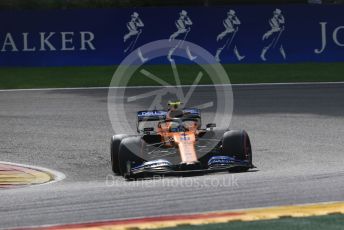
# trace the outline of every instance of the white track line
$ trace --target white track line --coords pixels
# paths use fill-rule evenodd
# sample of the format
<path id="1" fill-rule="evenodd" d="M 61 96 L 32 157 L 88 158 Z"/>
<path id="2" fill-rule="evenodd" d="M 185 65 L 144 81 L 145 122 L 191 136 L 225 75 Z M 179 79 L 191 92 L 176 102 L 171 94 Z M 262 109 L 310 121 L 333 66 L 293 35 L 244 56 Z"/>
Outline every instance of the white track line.
<path id="1" fill-rule="evenodd" d="M 51 169 L 46 168 L 37 166 L 33 166 L 29 165 L 14 163 L 10 162 L 0 161 L 0 164 L 5 164 L 10 165 L 27 168 L 44 172 L 46 172 L 52 175 L 53 176 L 53 180 L 50 181 L 42 184 L 38 184 L 34 186 L 42 185 L 45 185 L 60 181 L 66 178 L 65 174 L 64 174 L 61 172 L 56 171 Z"/>
<path id="2" fill-rule="evenodd" d="M 76 90 L 90 90 L 109 89 L 113 89 L 130 88 L 134 89 L 147 88 L 152 88 L 173 87 L 177 87 L 172 85 L 173 86 L 134 86 L 106 87 L 86 87 L 64 88 L 48 88 L 26 89 L 4 89 L 0 90 L 0 92 L 10 92 L 31 91 L 55 91 Z M 230 86 L 230 85 L 235 87 L 240 86 L 238 87 L 253 86 L 287 86 L 289 85 L 294 86 L 315 85 L 343 85 L 344 81 L 340 81 L 342 82 L 301 82 L 279 83 L 258 83 L 236 84 L 223 84 L 225 85 L 217 84 L 211 84 L 199 85 L 196 87 L 204 87 L 225 86 Z M 183 85 L 179 87 L 190 87 L 193 85 Z"/>

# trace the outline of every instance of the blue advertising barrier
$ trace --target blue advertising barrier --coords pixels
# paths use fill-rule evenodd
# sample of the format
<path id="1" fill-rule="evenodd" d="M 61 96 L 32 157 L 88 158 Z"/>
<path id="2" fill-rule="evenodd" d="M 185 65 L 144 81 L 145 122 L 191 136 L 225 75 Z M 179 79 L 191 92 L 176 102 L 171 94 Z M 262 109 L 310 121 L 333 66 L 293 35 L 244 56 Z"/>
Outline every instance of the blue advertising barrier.
<path id="1" fill-rule="evenodd" d="M 0 66 L 67 66 L 108 65 L 119 64 L 128 53 L 146 43 L 162 39 L 181 39 L 194 43 L 204 48 L 214 55 L 222 63 L 285 63 L 308 62 L 337 62 L 344 61 L 344 6 L 314 5 L 265 5 L 261 6 L 194 7 L 187 8 L 154 8 L 70 10 L 20 11 L 0 11 Z M 138 52 L 139 58 L 146 62 L 146 58 Z M 186 50 L 192 61 L 192 50 Z"/>

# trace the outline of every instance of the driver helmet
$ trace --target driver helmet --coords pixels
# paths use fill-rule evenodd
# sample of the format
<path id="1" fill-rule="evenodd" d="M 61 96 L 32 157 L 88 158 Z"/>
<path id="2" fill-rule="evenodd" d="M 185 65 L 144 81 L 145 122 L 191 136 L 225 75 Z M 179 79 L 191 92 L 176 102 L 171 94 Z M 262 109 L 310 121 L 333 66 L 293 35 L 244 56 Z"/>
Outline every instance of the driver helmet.
<path id="1" fill-rule="evenodd" d="M 170 100 L 168 103 L 168 112 L 167 117 L 170 118 L 182 117 L 183 116 L 183 112 L 179 107 L 182 103 L 179 101 L 171 102 Z"/>
<path id="2" fill-rule="evenodd" d="M 183 104 L 179 101 L 174 101 L 176 102 L 169 101 L 168 104 L 169 111 L 171 109 L 178 109 L 179 105 Z"/>

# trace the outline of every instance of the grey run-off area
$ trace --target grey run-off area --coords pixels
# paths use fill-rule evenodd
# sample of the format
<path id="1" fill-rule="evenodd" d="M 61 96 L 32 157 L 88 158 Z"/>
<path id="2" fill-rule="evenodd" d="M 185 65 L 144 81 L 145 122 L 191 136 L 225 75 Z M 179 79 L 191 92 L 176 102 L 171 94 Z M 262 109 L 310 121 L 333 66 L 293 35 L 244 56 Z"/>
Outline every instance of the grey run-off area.
<path id="1" fill-rule="evenodd" d="M 66 173 L 66 179 L 60 182 L 48 185 L 15 190 L 0 190 L 0 228 L 94 221 L 145 216 L 173 214 L 291 204 L 344 200 L 344 127 L 344 83 L 337 84 L 234 86 L 234 113 L 231 128 L 246 129 L 251 136 L 254 154 L 254 162 L 258 169 L 251 172 L 235 174 L 222 173 L 186 178 L 169 178 L 136 182 L 127 182 L 120 177 L 111 175 L 109 148 L 110 137 L 113 133 L 107 111 L 107 89 L 102 89 L 20 91 L 0 91 L 0 160 L 46 167 Z M 207 87 L 200 87 L 196 92 L 199 100 L 207 94 Z M 137 93 L 140 89 L 127 89 Z M 110 179 L 106 184 L 106 178 Z"/>

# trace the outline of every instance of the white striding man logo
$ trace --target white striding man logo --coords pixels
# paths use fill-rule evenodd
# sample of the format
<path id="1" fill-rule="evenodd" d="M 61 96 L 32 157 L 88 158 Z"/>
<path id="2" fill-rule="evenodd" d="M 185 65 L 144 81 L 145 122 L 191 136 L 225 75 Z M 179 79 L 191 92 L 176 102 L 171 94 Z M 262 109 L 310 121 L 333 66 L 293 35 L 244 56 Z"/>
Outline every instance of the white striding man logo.
<path id="1" fill-rule="evenodd" d="M 217 42 L 221 45 L 217 50 L 215 55 L 215 59 L 219 62 L 220 62 L 220 55 L 223 50 L 227 47 L 227 49 L 232 49 L 233 47 L 233 51 L 237 59 L 240 61 L 246 57 L 241 55 L 240 56 L 236 43 L 235 38 L 241 23 L 237 16 L 236 17 L 236 12 L 233 10 L 229 10 L 227 14 L 227 18 L 223 21 L 223 24 L 225 28 L 225 30 L 218 35 L 217 38 Z"/>
<path id="2" fill-rule="evenodd" d="M 131 14 L 131 19 L 127 24 L 128 33 L 125 34 L 123 38 L 126 45 L 126 47 L 124 51 L 124 53 L 130 53 L 136 46 L 138 40 L 142 32 L 144 25 L 142 21 L 139 17 L 139 13 L 135 12 Z M 140 49 L 141 48 L 138 48 L 137 53 L 141 61 L 144 62 L 148 60 L 148 58 L 143 57 L 143 55 Z"/>
<path id="3" fill-rule="evenodd" d="M 263 61 L 267 60 L 265 54 L 271 49 L 279 48 L 279 51 L 283 58 L 284 59 L 286 59 L 286 55 L 285 51 L 283 47 L 282 40 L 281 41 L 282 34 L 285 30 L 285 19 L 280 9 L 275 9 L 273 12 L 273 16 L 269 21 L 269 22 L 271 29 L 264 34 L 262 38 L 263 41 L 266 41 L 266 46 L 263 48 L 260 56 Z"/>
<path id="4" fill-rule="evenodd" d="M 172 34 L 169 39 L 171 41 L 175 39 L 180 39 L 176 46 L 170 49 L 167 56 L 168 60 L 172 62 L 173 61 L 172 56 L 174 52 L 177 48 L 182 48 L 184 42 L 188 35 L 191 30 L 191 27 L 193 24 L 190 18 L 187 14 L 187 11 L 183 10 L 179 13 L 179 18 L 175 23 L 177 30 L 177 31 Z M 195 60 L 197 57 L 192 55 L 189 47 L 187 46 L 186 48 L 186 52 L 188 57 L 191 61 Z"/>

